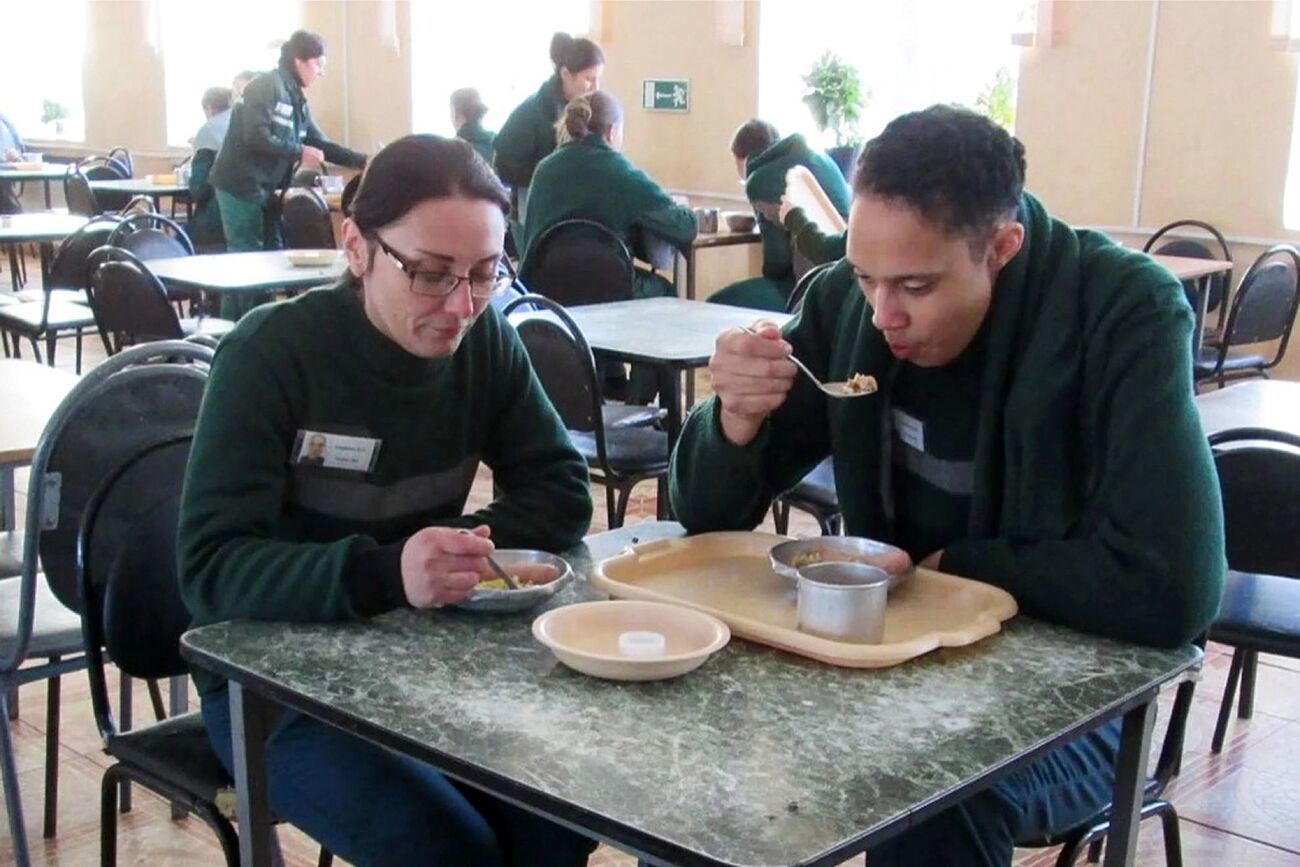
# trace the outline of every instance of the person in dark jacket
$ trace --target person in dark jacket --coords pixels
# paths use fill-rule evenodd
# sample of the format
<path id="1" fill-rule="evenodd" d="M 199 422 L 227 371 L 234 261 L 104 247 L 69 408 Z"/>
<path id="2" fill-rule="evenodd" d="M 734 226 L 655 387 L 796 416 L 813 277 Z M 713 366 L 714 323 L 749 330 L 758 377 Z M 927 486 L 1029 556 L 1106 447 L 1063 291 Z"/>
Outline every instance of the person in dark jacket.
<path id="1" fill-rule="evenodd" d="M 222 230 L 220 212 L 210 180 L 210 173 L 229 126 L 233 97 L 233 88 L 214 87 L 206 89 L 200 101 L 207 120 L 192 140 L 193 147 L 188 183 L 193 211 L 186 228 L 190 238 L 197 248 L 204 250 L 225 250 L 225 239 Z"/>
<path id="2" fill-rule="evenodd" d="M 314 123 L 304 93 L 325 73 L 325 43 L 318 35 L 299 29 L 283 44 L 277 69 L 254 78 L 234 107 L 228 131 L 217 155 L 210 178 L 216 194 L 228 251 L 275 249 L 281 246 L 277 209 L 278 193 L 289 185 L 296 164 L 308 169 L 321 166 L 326 161 L 353 168 L 364 167 L 366 155 L 333 143 Z M 222 317 L 235 319 L 268 297 L 227 293 L 222 298 Z"/>
<path id="3" fill-rule="evenodd" d="M 451 94 L 450 103 L 452 124 L 457 137 L 470 143 L 490 166 L 495 158 L 493 145 L 496 134 L 482 127 L 482 120 L 489 108 L 483 103 L 477 88 L 461 88 Z"/>
<path id="4" fill-rule="evenodd" d="M 564 33 L 555 33 L 549 50 L 555 72 L 536 92 L 513 110 L 497 135 L 495 142 L 495 168 L 501 180 L 512 188 L 512 218 L 521 230 L 527 214 L 528 189 L 538 163 L 556 148 L 555 125 L 567 104 L 576 97 L 598 90 L 606 58 L 597 43 L 585 38 L 576 38 Z"/>
<path id="5" fill-rule="evenodd" d="M 829 157 L 809 146 L 803 136 L 796 133 L 780 139 L 775 127 L 765 121 L 754 119 L 742 125 L 733 137 L 731 148 L 739 176 L 745 181 L 746 195 L 758 213 L 763 252 L 762 276 L 741 281 L 726 287 L 709 297 L 710 302 L 777 311 L 784 310 L 796 279 L 790 232 L 779 222 L 778 211 L 785 190 L 787 173 L 793 166 L 803 166 L 811 172 L 841 215 L 847 217 L 851 196 L 842 174 Z"/>
<path id="6" fill-rule="evenodd" d="M 1149 646 L 1189 645 L 1216 614 L 1226 569 L 1221 501 L 1213 461 L 1194 405 L 1189 344 L 1194 317 L 1178 281 L 1147 256 L 1121 248 L 1103 234 L 1064 225 L 1026 191 L 1024 148 L 996 124 L 964 108 L 937 106 L 894 119 L 864 150 L 856 171 L 846 259 L 814 277 L 799 315 L 782 330 L 767 322 L 750 334 L 734 328 L 720 336 L 710 366 L 716 397 L 692 412 L 673 456 L 670 484 L 673 512 L 690 532 L 753 528 L 777 495 L 830 455 L 847 534 L 891 541 L 922 565 L 999 586 L 1014 596 L 1023 614 L 1092 634 Z M 870 866 L 1008 867 L 1016 844 L 1056 836 L 1096 815 L 1112 798 L 1121 721 L 1114 720 L 1015 770 L 985 790 L 925 818 L 867 852 Z M 878 379 L 879 392 L 854 401 L 830 401 L 799 375 L 788 357 L 797 357 L 825 382 L 861 373 Z"/>

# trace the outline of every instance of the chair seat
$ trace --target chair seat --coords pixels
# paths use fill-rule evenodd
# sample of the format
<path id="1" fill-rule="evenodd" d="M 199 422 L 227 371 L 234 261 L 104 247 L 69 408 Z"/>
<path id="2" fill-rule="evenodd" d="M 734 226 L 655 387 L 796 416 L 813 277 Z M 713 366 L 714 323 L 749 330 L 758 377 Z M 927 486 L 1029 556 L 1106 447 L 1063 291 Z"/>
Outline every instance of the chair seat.
<path id="1" fill-rule="evenodd" d="M 23 531 L 5 531 L 0 533 L 0 579 L 8 578 L 20 575 L 22 570 Z"/>
<path id="2" fill-rule="evenodd" d="M 606 430 L 606 454 L 609 465 L 614 472 L 622 475 L 658 473 L 667 469 L 669 460 L 667 433 L 656 429 L 643 427 Z M 594 433 L 570 431 L 570 437 L 574 445 L 591 466 L 597 466 L 597 453 Z"/>
<path id="3" fill-rule="evenodd" d="M 44 315 L 44 302 L 28 302 L 0 307 L 0 328 L 35 335 L 43 333 L 41 326 L 44 319 L 49 330 L 62 330 L 93 327 L 95 323 L 93 314 L 89 307 L 78 304 L 51 300 L 47 320 Z"/>
<path id="4" fill-rule="evenodd" d="M 839 506 L 831 460 L 827 459 L 821 462 L 798 483 L 785 493 L 783 497 L 831 510 L 838 510 Z"/>
<path id="5" fill-rule="evenodd" d="M 1262 355 L 1244 355 L 1234 356 L 1230 354 L 1225 358 L 1223 368 L 1224 372 L 1236 372 L 1246 370 L 1262 370 L 1268 362 Z M 1194 366 L 1194 373 L 1201 378 L 1217 374 L 1218 370 L 1217 363 L 1218 351 L 1211 348 L 1201 348 Z"/>
<path id="6" fill-rule="evenodd" d="M 658 407 L 633 404 L 611 404 L 607 403 L 602 405 L 602 414 L 604 423 L 607 429 L 646 427 L 653 425 L 666 416 L 666 410 Z"/>
<path id="7" fill-rule="evenodd" d="M 1210 640 L 1291 657 L 1300 657 L 1300 579 L 1265 574 L 1228 571 L 1219 615 L 1209 629 Z"/>
<path id="8" fill-rule="evenodd" d="M 72 289 L 52 289 L 50 293 L 52 301 L 81 304 L 88 307 L 88 300 L 84 291 Z M 13 293 L 13 296 L 22 301 L 29 302 L 43 302 L 45 293 L 43 289 L 24 289 Z"/>
<path id="9" fill-rule="evenodd" d="M 39 576 L 36 583 L 35 604 L 32 637 L 27 650 L 27 657 L 46 657 L 54 655 L 69 655 L 81 652 L 83 648 L 80 616 L 64 606 L 51 592 L 43 576 Z M 19 611 L 19 602 L 21 579 L 14 577 L 0 580 L 0 639 L 0 656 L 9 656 L 17 643 L 15 612 Z"/>
<path id="10" fill-rule="evenodd" d="M 236 323 L 232 321 L 213 317 L 198 317 L 196 318 L 184 318 L 180 320 L 182 332 L 187 337 L 198 335 L 205 335 L 218 338 L 226 335 L 235 327 Z"/>
<path id="11" fill-rule="evenodd" d="M 123 764 L 138 768 L 205 801 L 216 802 L 219 794 L 234 784 L 212 749 L 201 716 L 198 712 L 190 712 L 149 726 L 118 734 L 107 743 L 106 752 Z"/>

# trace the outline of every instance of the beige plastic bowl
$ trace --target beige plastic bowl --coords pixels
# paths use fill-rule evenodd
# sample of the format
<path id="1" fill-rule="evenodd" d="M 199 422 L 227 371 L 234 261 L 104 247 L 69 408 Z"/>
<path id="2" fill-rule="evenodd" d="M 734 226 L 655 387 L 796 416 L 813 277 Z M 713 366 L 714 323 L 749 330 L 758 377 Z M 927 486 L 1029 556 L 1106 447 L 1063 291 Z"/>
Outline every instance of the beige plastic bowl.
<path id="1" fill-rule="evenodd" d="M 154 185 L 176 185 L 178 182 L 178 175 L 174 173 L 168 174 L 151 174 L 147 176 L 148 181 Z"/>
<path id="2" fill-rule="evenodd" d="M 300 249 L 285 251 L 285 255 L 294 267 L 326 267 L 334 264 L 340 256 L 340 251 L 323 249 L 315 250 Z"/>
<path id="3" fill-rule="evenodd" d="M 730 629 L 717 618 L 685 607 L 656 602 L 615 600 L 581 603 L 551 610 L 538 617 L 533 624 L 533 633 L 537 640 L 548 647 L 561 662 L 582 673 L 609 680 L 644 681 L 676 677 L 695 669 L 729 642 Z M 619 650 L 620 636 L 630 632 L 655 632 L 665 637 L 664 655 L 651 657 L 627 656 Z"/>

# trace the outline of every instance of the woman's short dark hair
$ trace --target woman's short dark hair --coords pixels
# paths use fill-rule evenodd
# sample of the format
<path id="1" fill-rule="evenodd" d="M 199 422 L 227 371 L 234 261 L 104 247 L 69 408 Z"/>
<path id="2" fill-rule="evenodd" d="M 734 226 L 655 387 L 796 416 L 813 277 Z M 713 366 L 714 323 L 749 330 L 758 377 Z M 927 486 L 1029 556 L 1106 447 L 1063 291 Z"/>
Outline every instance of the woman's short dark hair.
<path id="1" fill-rule="evenodd" d="M 552 36 L 549 55 L 557 75 L 562 67 L 574 73 L 605 63 L 605 57 L 599 46 L 592 40 L 581 37 L 574 37 L 566 33 L 558 32 Z"/>
<path id="2" fill-rule="evenodd" d="M 902 202 L 951 235 L 967 235 L 982 248 L 994 226 L 1018 210 L 1026 173 L 1024 145 L 991 120 L 958 106 L 936 105 L 921 111 L 902 115 L 888 124 L 880 135 L 868 142 L 859 158 L 854 179 L 854 192 Z"/>
<path id="3" fill-rule="evenodd" d="M 231 107 L 233 96 L 233 90 L 228 87 L 210 87 L 204 91 L 201 100 L 201 105 L 204 110 L 215 114 L 226 111 Z"/>
<path id="4" fill-rule="evenodd" d="M 778 131 L 772 124 L 760 119 L 751 119 L 740 126 L 733 136 L 730 147 L 732 153 L 734 157 L 747 159 L 760 153 L 775 144 L 779 137 Z"/>
<path id="5" fill-rule="evenodd" d="M 281 45 L 279 62 L 282 67 L 290 65 L 293 60 L 309 60 L 323 56 L 326 52 L 326 47 L 323 38 L 317 34 L 304 30 L 297 30 Z"/>
<path id="6" fill-rule="evenodd" d="M 591 134 L 605 136 L 613 127 L 623 123 L 623 110 L 618 100 L 609 93 L 602 91 L 596 91 L 575 98 L 568 103 L 558 125 L 563 128 L 566 140 L 576 140 Z"/>
<path id="7" fill-rule="evenodd" d="M 504 188 L 490 167 L 466 141 L 425 134 L 406 135 L 389 144 L 369 160 L 354 198 L 350 202 L 350 217 L 363 234 L 368 235 L 400 219 L 424 201 L 448 198 L 462 198 L 489 202 L 508 214 L 509 200 Z"/>
<path id="8" fill-rule="evenodd" d="M 471 122 L 479 122 L 488 111 L 487 106 L 483 103 L 480 95 L 476 88 L 468 87 L 453 91 L 450 98 L 451 109 Z"/>

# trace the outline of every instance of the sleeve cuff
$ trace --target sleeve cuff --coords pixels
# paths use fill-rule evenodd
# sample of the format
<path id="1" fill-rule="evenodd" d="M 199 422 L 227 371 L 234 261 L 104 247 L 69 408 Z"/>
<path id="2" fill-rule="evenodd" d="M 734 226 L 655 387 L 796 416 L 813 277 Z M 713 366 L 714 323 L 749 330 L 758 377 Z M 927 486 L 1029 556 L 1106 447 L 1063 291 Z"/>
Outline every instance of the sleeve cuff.
<path id="1" fill-rule="evenodd" d="M 406 538 L 385 545 L 378 545 L 366 540 L 354 547 L 348 558 L 343 577 L 343 583 L 348 602 L 353 614 L 358 617 L 372 617 L 409 604 L 405 596 L 401 574 L 401 554 Z"/>

